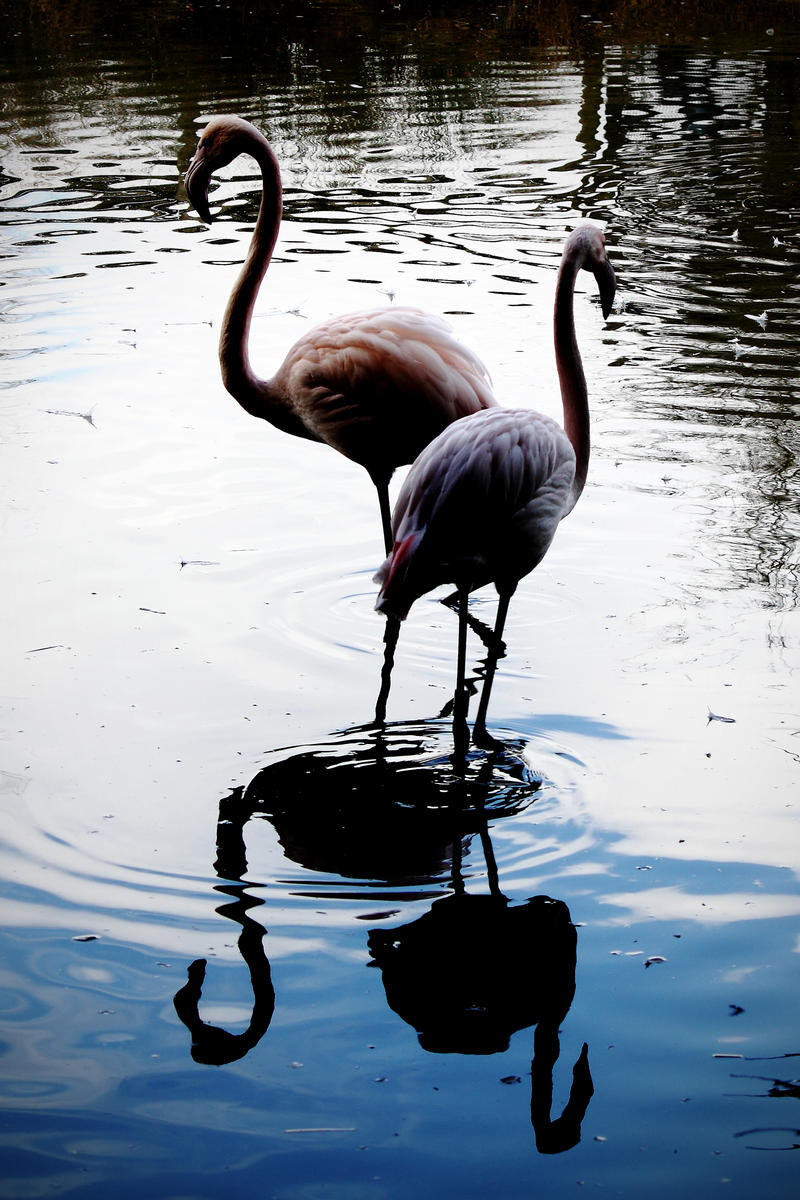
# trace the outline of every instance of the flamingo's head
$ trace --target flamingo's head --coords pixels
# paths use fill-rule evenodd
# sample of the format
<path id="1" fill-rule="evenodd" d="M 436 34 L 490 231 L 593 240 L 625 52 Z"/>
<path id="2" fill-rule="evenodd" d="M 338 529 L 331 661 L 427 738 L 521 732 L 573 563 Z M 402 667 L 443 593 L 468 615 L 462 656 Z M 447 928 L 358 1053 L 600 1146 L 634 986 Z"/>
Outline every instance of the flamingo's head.
<path id="1" fill-rule="evenodd" d="M 251 151 L 255 142 L 266 144 L 262 135 L 248 122 L 236 116 L 226 115 L 213 118 L 201 132 L 195 154 L 188 167 L 184 181 L 186 191 L 191 203 L 203 221 L 210 224 L 212 220 L 208 200 L 208 188 L 214 171 L 227 165 L 243 152 Z"/>
<path id="2" fill-rule="evenodd" d="M 586 223 L 577 227 L 568 240 L 567 247 L 575 243 L 578 249 L 580 266 L 594 274 L 598 286 L 604 319 L 609 317 L 616 291 L 616 280 L 615 273 L 607 254 L 604 235 L 596 226 Z"/>

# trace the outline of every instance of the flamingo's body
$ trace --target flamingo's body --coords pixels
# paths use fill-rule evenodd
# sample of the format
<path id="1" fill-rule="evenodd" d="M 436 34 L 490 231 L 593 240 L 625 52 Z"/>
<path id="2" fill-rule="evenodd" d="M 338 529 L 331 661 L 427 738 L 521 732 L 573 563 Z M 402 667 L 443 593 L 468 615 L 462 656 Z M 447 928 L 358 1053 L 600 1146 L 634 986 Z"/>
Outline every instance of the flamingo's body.
<path id="1" fill-rule="evenodd" d="M 542 560 L 568 507 L 575 471 L 575 453 L 560 425 L 536 412 L 498 408 L 462 419 L 445 430 L 417 459 L 401 490 L 393 517 L 394 548 L 375 578 L 383 585 L 377 607 L 403 619 L 416 598 L 441 584 L 452 583 L 468 593 L 492 582 L 500 593 L 513 592 L 518 582 Z"/>
<path id="2" fill-rule="evenodd" d="M 573 291 L 579 268 L 591 270 L 597 279 L 604 315 L 608 316 L 615 292 L 615 278 L 600 231 L 586 224 L 573 231 L 566 243 L 556 289 L 554 332 L 565 427 L 534 411 L 496 409 L 467 416 L 444 430 L 416 459 L 402 487 L 393 516 L 393 549 L 375 577 L 381 586 L 376 608 L 401 620 L 418 597 L 441 583 L 455 583 L 460 597 L 459 661 L 455 717 L 465 719 L 463 680 L 468 593 L 492 581 L 499 597 L 494 650 L 499 646 L 508 606 L 519 581 L 543 559 L 561 519 L 571 511 L 584 488 L 589 458 L 589 419 L 587 390 L 574 330 Z M 497 655 L 490 658 L 475 727 L 475 741 L 486 740 L 485 719 Z"/>
<path id="3" fill-rule="evenodd" d="M 211 222 L 207 193 L 212 173 L 245 152 L 256 160 L 262 173 L 262 200 L 248 255 L 232 292 L 223 321 L 219 352 L 224 386 L 248 412 L 293 435 L 326 443 L 366 468 L 378 491 L 387 553 L 391 548 L 388 484 L 395 467 L 412 462 L 423 448 L 452 421 L 496 404 L 484 366 L 473 353 L 457 342 L 445 321 L 412 308 L 390 307 L 340 316 L 313 328 L 296 342 L 272 379 L 262 380 L 253 373 L 248 354 L 249 331 L 254 306 L 276 242 L 281 219 L 281 184 L 279 166 L 270 145 L 255 127 L 237 117 L 225 116 L 213 119 L 201 135 L 195 155 L 187 171 L 185 183 L 190 200 L 203 220 Z"/>

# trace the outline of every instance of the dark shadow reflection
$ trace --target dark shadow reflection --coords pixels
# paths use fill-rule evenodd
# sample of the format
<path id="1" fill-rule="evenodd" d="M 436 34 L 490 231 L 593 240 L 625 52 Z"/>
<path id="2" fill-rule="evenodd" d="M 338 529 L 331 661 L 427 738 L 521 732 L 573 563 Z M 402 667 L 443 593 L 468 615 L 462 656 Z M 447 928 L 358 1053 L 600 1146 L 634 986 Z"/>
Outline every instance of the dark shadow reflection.
<path id="1" fill-rule="evenodd" d="M 368 935 L 369 965 L 380 969 L 389 1007 L 417 1031 L 422 1048 L 437 1053 L 490 1054 L 506 1051 L 513 1033 L 534 1027 L 530 1111 L 537 1149 L 543 1154 L 561 1153 L 577 1144 L 593 1088 L 585 1044 L 575 1064 L 569 1099 L 561 1115 L 552 1120 L 553 1073 L 559 1054 L 559 1027 L 569 1010 L 575 993 L 576 931 L 565 903 L 542 895 L 514 904 L 501 892 L 487 819 L 518 812 L 534 800 L 544 781 L 523 768 L 521 756 L 509 764 L 501 753 L 475 756 L 456 770 L 452 755 L 438 752 L 434 735 L 444 733 L 437 722 L 409 726 L 359 727 L 334 736 L 325 744 L 284 753 L 261 769 L 246 787 L 236 787 L 220 801 L 214 870 L 227 881 L 216 889 L 232 899 L 216 910 L 242 927 L 237 946 L 250 972 L 254 1006 L 248 1029 L 237 1035 L 203 1021 L 198 1013 L 206 963 L 199 959 L 188 968 L 188 983 L 175 995 L 175 1010 L 192 1035 L 192 1056 L 197 1062 L 217 1065 L 238 1060 L 257 1044 L 269 1027 L 276 999 L 263 943 L 265 929 L 249 912 L 264 901 L 248 894 L 245 828 L 255 817 L 270 820 L 288 859 L 325 878 L 303 890 L 303 895 L 343 895 L 341 879 L 403 891 L 403 899 L 430 899 L 424 885 L 449 883 L 453 893 L 436 900 L 418 919 L 396 928 L 373 928 Z M 464 885 L 464 859 L 477 836 L 484 857 L 489 894 L 469 894 Z"/>
<path id="2" fill-rule="evenodd" d="M 215 869 L 220 876 L 239 881 L 247 871 L 244 827 L 254 816 L 268 819 L 287 857 L 310 871 L 392 886 L 430 883 L 449 878 L 451 863 L 466 849 L 470 838 L 485 827 L 486 813 L 499 816 L 517 813 L 534 801 L 544 782 L 523 760 L 521 746 L 513 756 L 502 752 L 472 757 L 463 776 L 453 768 L 452 756 L 436 743 L 445 728 L 434 721 L 381 727 L 357 727 L 336 735 L 324 744 L 301 749 L 269 763 L 243 788 L 236 788 L 220 802 Z"/>
<path id="3" fill-rule="evenodd" d="M 421 1047 L 435 1053 L 488 1054 L 506 1051 L 512 1033 L 535 1025 L 530 1109 L 537 1149 L 546 1154 L 561 1153 L 580 1142 L 582 1121 L 594 1090 L 588 1062 L 588 1049 L 585 1043 L 574 1067 L 569 1099 L 561 1115 L 552 1120 L 553 1071 L 559 1055 L 559 1027 L 570 1008 L 575 990 L 576 932 L 565 903 L 540 895 L 514 906 L 495 889 L 490 895 L 455 894 L 435 902 L 427 913 L 411 923 L 392 929 L 371 929 L 368 943 L 373 966 L 380 967 L 389 1006 L 417 1032 Z"/>
<path id="4" fill-rule="evenodd" d="M 468 778 L 455 774 L 449 756 L 437 752 L 434 724 L 377 730 L 367 727 L 346 731 L 322 745 L 284 754 L 260 770 L 246 787 L 236 787 L 220 800 L 216 836 L 215 872 L 225 882 L 214 889 L 233 899 L 216 910 L 242 927 L 237 946 L 249 970 L 254 1005 L 248 1029 L 237 1035 L 201 1020 L 199 1009 L 207 962 L 199 959 L 188 967 L 188 981 L 173 998 L 177 1014 L 192 1035 L 192 1056 L 197 1062 L 219 1065 L 236 1061 L 256 1045 L 269 1027 L 275 1003 L 270 966 L 262 943 L 266 930 L 248 911 L 264 902 L 247 892 L 254 885 L 244 882 L 248 869 L 244 829 L 252 818 L 266 818 L 273 825 L 286 856 L 312 873 L 338 877 L 303 891 L 307 895 L 345 895 L 338 882 L 341 878 L 405 888 L 405 899 L 425 896 L 424 886 L 449 879 L 452 862 L 461 863 L 471 837 L 485 826 L 484 807 L 494 812 L 517 812 L 534 798 L 544 782 L 515 758 L 506 768 L 496 755 L 486 760 Z"/>
<path id="5" fill-rule="evenodd" d="M 174 996 L 174 1005 L 177 1015 L 192 1035 L 191 1055 L 196 1062 L 211 1065 L 229 1064 L 242 1058 L 260 1041 L 270 1024 L 275 1006 L 275 997 L 269 961 L 263 948 L 264 927 L 250 916 L 248 910 L 264 903 L 261 899 L 247 895 L 244 885 L 220 885 L 215 890 L 233 897 L 232 901 L 217 907 L 217 912 L 242 926 L 237 946 L 249 970 L 253 999 L 253 1008 L 247 1029 L 240 1034 L 232 1034 L 223 1028 L 204 1022 L 199 1015 L 199 1006 L 206 969 L 206 959 L 198 959 L 188 967 L 188 982 Z"/>

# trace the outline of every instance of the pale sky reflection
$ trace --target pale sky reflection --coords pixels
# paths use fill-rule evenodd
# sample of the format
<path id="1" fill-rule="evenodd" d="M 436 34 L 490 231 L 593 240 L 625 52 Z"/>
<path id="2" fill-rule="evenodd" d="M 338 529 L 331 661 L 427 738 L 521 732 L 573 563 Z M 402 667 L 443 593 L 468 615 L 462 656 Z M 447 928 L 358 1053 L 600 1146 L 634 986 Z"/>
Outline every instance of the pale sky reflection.
<path id="1" fill-rule="evenodd" d="M 736 892 L 724 893 L 689 893 L 677 887 L 663 887 L 634 892 L 610 893 L 599 897 L 600 903 L 623 911 L 608 918 L 611 925 L 623 925 L 643 921 L 695 921 L 705 925 L 722 925 L 737 921 L 773 919 L 800 915 L 800 895 Z M 794 949 L 800 950 L 800 941 Z"/>

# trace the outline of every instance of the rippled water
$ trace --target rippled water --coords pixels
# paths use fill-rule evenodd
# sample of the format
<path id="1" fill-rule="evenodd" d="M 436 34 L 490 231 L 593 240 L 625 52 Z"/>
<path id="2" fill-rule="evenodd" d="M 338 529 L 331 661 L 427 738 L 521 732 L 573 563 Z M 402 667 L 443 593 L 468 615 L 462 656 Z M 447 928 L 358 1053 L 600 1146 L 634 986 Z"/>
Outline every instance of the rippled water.
<path id="1" fill-rule="evenodd" d="M 111 20 L 100 5 L 9 4 L 1 108 L 3 560 L 0 887 L 4 925 L 0 1008 L 3 1195 L 356 1197 L 557 1195 L 582 1183 L 632 1197 L 694 1191 L 788 1197 L 797 1142 L 798 768 L 798 299 L 800 179 L 797 6 L 736 4 L 735 21 L 686 5 L 681 19 L 620 4 L 448 12 L 411 2 L 378 17 L 370 5 L 252 5 L 247 23 L 235 7 L 146 3 Z M 566 230 L 584 216 L 604 226 L 620 289 L 608 322 L 585 286 L 575 307 L 594 420 L 589 486 L 545 559 L 514 597 L 489 720 L 505 754 L 473 754 L 466 782 L 452 770 L 450 720 L 457 618 L 434 594 L 416 604 L 400 634 L 385 727 L 373 723 L 384 649 L 372 575 L 382 555 L 376 501 L 365 472 L 326 449 L 258 426 L 223 391 L 215 358 L 219 320 L 254 221 L 261 186 L 252 161 L 238 159 L 213 192 L 214 226 L 191 213 L 180 182 L 205 117 L 235 110 L 268 132 L 285 176 L 285 221 L 254 320 L 253 364 L 265 375 L 315 319 L 393 300 L 443 314 L 488 364 L 500 402 L 560 414 L 550 328 L 555 270 Z M 493 622 L 491 589 L 472 600 L 476 619 Z M 468 661 L 477 681 L 486 650 L 473 638 Z"/>

